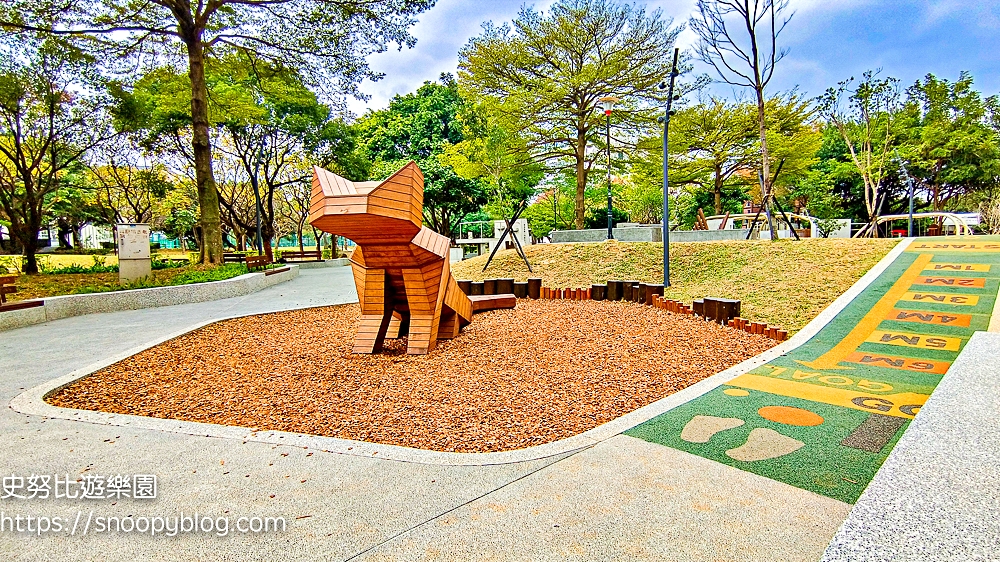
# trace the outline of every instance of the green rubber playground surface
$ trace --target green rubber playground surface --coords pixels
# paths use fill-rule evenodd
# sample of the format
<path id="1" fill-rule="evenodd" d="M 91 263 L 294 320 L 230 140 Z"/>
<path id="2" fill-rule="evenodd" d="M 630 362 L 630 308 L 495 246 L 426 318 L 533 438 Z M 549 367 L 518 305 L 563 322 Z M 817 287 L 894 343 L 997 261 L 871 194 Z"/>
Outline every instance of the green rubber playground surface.
<path id="1" fill-rule="evenodd" d="M 778 358 L 626 432 L 630 436 L 675 448 L 849 503 L 854 503 L 974 332 L 988 329 L 1000 289 L 1000 237 L 976 237 L 965 243 L 958 237 L 915 239 L 881 275 L 806 343 Z"/>

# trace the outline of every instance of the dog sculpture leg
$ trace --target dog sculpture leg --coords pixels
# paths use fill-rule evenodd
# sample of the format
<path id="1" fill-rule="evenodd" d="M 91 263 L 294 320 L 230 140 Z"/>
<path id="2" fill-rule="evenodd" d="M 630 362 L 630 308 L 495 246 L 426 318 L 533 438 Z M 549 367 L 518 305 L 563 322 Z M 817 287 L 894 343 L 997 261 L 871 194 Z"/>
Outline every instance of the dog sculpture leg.
<path id="1" fill-rule="evenodd" d="M 398 311 L 393 311 L 391 314 L 391 318 L 385 338 L 388 339 L 395 339 L 400 338 L 406 335 L 408 331 L 409 317 Z"/>
<path id="2" fill-rule="evenodd" d="M 361 306 L 361 318 L 354 344 L 353 352 L 368 354 L 381 351 L 390 322 L 393 317 L 392 310 L 391 289 L 386 281 L 386 273 L 384 269 L 368 269 L 352 264 L 355 269 L 355 278 Z"/>
<path id="3" fill-rule="evenodd" d="M 443 274 L 448 273 L 444 268 L 444 262 L 435 262 L 418 269 L 403 269 L 404 285 L 410 312 L 409 335 L 407 349 L 407 354 L 426 354 L 436 347 L 443 304 L 444 291 L 442 285 Z"/>

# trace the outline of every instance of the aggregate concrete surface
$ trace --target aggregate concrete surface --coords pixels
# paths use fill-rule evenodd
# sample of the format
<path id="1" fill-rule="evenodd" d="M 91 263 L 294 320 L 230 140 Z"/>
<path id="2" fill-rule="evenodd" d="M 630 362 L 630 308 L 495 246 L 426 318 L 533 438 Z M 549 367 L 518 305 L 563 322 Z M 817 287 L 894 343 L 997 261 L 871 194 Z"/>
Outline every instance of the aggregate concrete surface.
<path id="1" fill-rule="evenodd" d="M 678 451 L 619 435 L 584 450 L 532 461 L 475 466 L 444 466 L 326 453 L 297 447 L 85 423 L 21 414 L 5 407 L 0 413 L 0 475 L 70 475 L 156 474 L 159 488 L 156 500 L 1 499 L 2 515 L 61 516 L 71 523 L 75 517 L 177 516 L 286 517 L 286 532 L 259 534 L 227 534 L 182 534 L 175 537 L 89 532 L 36 534 L 0 532 L 0 558 L 7 560 L 384 560 L 543 559 L 658 560 L 817 560 L 850 509 L 846 504 Z M 213 318 L 355 301 L 350 268 L 303 270 L 297 279 L 247 296 L 204 303 L 75 317 L 9 331 L 0 335 L 0 396 L 6 403 L 21 392 L 101 360 Z"/>
<path id="2" fill-rule="evenodd" d="M 977 332 L 971 340 L 866 490 L 825 553 L 823 561 L 891 561 L 900 560 L 969 561 L 1000 560 L 1000 471 L 997 467 L 1000 454 L 1000 389 L 997 385 L 1000 366 L 1000 333 Z"/>

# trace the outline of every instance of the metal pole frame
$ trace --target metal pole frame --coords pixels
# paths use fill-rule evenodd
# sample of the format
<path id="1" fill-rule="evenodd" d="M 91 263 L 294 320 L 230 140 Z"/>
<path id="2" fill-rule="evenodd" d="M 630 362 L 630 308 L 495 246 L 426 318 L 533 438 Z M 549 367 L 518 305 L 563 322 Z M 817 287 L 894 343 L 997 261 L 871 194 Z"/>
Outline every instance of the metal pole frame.
<path id="1" fill-rule="evenodd" d="M 679 74 L 677 67 L 679 55 L 679 49 L 675 48 L 668 91 L 667 103 L 663 120 L 663 218 L 662 222 L 663 256 L 663 269 L 664 273 L 663 284 L 665 288 L 670 287 L 669 230 L 669 169 L 668 162 L 669 158 L 668 141 L 669 123 L 672 112 L 672 105 L 674 94 L 675 79 Z"/>
<path id="2" fill-rule="evenodd" d="M 262 208 L 259 190 L 259 182 L 258 178 L 260 167 L 260 163 L 263 156 L 263 149 L 259 146 L 255 164 L 255 168 L 252 182 L 254 191 L 256 212 L 256 244 L 259 257 L 263 251 L 261 217 L 262 212 Z"/>
<path id="3" fill-rule="evenodd" d="M 610 101 L 607 109 L 605 112 L 607 120 L 606 122 L 607 166 L 607 197 L 608 201 L 607 216 L 607 229 L 608 227 L 607 240 L 614 240 L 613 230 L 612 197 L 611 164 L 611 150 L 610 127 L 610 116 L 611 118 Z"/>
<path id="4" fill-rule="evenodd" d="M 518 251 L 519 256 L 524 260 L 530 272 L 534 273 L 531 266 L 516 237 L 513 232 L 513 226 L 520 216 L 523 211 L 527 209 L 527 201 L 521 201 L 513 216 L 510 220 L 504 219 L 506 224 L 506 228 L 491 252 L 485 265 L 482 271 L 485 272 L 491 263 L 500 247 L 500 246 L 509 234 L 513 240 Z"/>

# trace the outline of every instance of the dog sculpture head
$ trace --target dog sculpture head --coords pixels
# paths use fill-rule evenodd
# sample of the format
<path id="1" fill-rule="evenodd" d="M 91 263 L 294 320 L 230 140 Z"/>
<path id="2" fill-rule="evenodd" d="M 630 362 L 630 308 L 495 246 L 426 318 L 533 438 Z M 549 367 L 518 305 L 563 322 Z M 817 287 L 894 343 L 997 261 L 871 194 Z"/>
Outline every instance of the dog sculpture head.
<path id="1" fill-rule="evenodd" d="M 386 244 L 404 244 L 410 242 L 422 228 L 423 175 L 416 163 L 411 161 L 390 177 L 380 182 L 353 182 L 319 167 L 314 167 L 313 185 L 309 223 L 322 231 L 348 238 L 360 245 L 373 243 Z"/>

